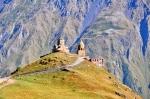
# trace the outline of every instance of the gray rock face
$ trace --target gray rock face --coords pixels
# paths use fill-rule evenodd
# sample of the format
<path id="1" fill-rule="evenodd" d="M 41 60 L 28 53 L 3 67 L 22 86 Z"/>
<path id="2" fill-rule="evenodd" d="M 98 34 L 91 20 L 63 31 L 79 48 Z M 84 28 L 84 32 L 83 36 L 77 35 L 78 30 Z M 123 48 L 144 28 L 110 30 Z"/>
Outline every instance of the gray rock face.
<path id="1" fill-rule="evenodd" d="M 150 0 L 4 0 L 0 2 L 0 75 L 1 77 L 9 75 L 12 72 L 19 66 L 23 66 L 32 62 L 39 58 L 40 56 L 48 53 L 51 51 L 52 47 L 61 36 L 65 38 L 67 44 L 72 52 L 76 51 L 77 45 L 81 39 L 85 42 L 88 55 L 92 57 L 97 57 L 101 56 L 105 58 L 106 62 L 106 68 L 118 78 L 122 82 L 130 87 L 141 95 L 146 99 L 149 99 L 150 95 L 150 91 L 149 87 L 150 83 L 150 42 L 149 38 L 150 30 Z"/>

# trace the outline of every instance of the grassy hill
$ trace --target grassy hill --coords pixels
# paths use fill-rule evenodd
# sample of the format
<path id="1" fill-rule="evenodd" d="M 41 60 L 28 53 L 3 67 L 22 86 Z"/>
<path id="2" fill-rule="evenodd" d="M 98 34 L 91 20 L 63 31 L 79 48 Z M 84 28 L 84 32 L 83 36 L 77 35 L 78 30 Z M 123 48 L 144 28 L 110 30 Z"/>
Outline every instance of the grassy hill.
<path id="1" fill-rule="evenodd" d="M 73 55 L 62 53 L 54 53 L 41 57 L 41 59 L 23 68 L 19 68 L 14 74 L 13 72 L 13 79 L 15 79 L 15 83 L 12 84 L 4 87 L 0 90 L 0 99 L 136 99 L 141 99 L 141 97 L 139 96 L 126 86 L 122 84 L 114 78 L 114 76 L 109 73 L 104 69 L 102 67 L 98 67 L 96 66 L 92 63 L 86 60 L 85 60 L 79 64 L 73 67 L 67 67 L 68 64 L 72 64 L 73 63 L 78 59 L 78 55 Z"/>

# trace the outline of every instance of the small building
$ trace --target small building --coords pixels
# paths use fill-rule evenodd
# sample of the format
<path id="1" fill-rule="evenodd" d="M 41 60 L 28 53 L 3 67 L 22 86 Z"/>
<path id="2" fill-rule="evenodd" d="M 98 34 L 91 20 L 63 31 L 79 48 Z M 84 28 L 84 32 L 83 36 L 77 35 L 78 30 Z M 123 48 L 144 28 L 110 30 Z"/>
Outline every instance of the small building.
<path id="1" fill-rule="evenodd" d="M 81 41 L 79 45 L 78 44 L 77 54 L 81 57 L 85 57 L 86 55 L 85 46 L 82 40 Z"/>
<path id="2" fill-rule="evenodd" d="M 62 52 L 69 53 L 69 50 L 67 46 L 65 46 L 65 40 L 63 39 L 59 39 L 57 43 L 57 45 L 54 45 L 53 50 L 53 52 Z"/>
<path id="3" fill-rule="evenodd" d="M 104 59 L 102 58 L 91 58 L 90 61 L 98 66 L 104 66 Z"/>

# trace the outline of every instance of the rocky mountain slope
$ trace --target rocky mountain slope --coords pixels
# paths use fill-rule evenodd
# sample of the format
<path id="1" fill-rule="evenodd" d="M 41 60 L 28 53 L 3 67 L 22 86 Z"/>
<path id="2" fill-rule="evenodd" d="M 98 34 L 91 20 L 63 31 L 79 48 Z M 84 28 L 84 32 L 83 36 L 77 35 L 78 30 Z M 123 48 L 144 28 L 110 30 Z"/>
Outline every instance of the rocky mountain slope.
<path id="1" fill-rule="evenodd" d="M 0 73 L 1 77 L 9 75 L 12 72 L 19 66 L 28 64 L 32 62 L 42 55 L 51 52 L 52 47 L 61 36 L 65 38 L 67 44 L 72 52 L 76 51 L 76 46 L 81 38 L 86 44 L 87 54 L 92 57 L 97 57 L 101 56 L 105 58 L 108 71 L 112 73 L 121 81 L 136 91 L 140 94 L 146 99 L 150 98 L 150 61 L 150 43 L 149 39 L 150 23 L 150 0 L 1 0 L 0 3 Z"/>
<path id="2" fill-rule="evenodd" d="M 126 99 L 124 98 L 130 99 L 134 98 L 138 99 L 142 98 L 136 94 L 128 87 L 124 85 L 117 81 L 115 77 L 111 74 L 107 72 L 102 67 L 98 67 L 94 64 L 86 60 L 82 60 L 82 61 L 75 65 L 74 64 L 77 60 L 81 59 L 81 58 L 74 54 L 57 53 L 53 53 L 43 57 L 39 60 L 23 68 L 18 69 L 17 71 L 13 73 L 13 77 L 7 82 L 12 81 L 14 82 L 11 84 L 1 88 L 2 85 L 0 85 L 1 90 L 0 91 L 0 98 L 9 99 L 21 99 L 71 99 L 84 99 L 82 98 L 91 99 Z M 7 83 L 6 81 L 4 84 Z"/>

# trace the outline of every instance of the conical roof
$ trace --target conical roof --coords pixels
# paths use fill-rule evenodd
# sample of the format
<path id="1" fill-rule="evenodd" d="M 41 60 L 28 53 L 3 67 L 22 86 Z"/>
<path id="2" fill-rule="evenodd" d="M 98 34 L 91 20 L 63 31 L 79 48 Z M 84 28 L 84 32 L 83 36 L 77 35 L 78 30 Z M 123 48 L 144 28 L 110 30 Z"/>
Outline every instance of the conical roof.
<path id="1" fill-rule="evenodd" d="M 85 46 L 82 40 L 80 42 L 80 48 L 84 49 L 85 47 Z"/>

